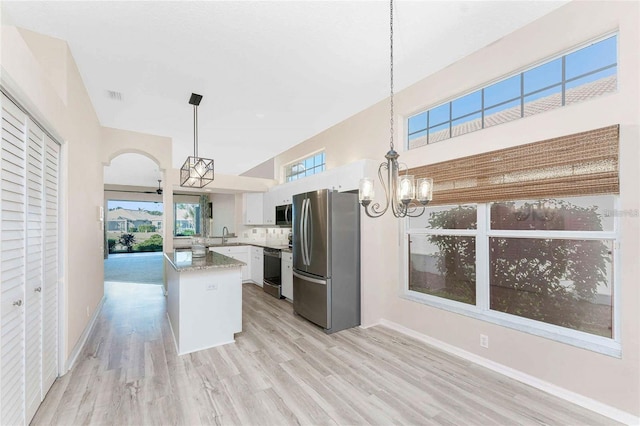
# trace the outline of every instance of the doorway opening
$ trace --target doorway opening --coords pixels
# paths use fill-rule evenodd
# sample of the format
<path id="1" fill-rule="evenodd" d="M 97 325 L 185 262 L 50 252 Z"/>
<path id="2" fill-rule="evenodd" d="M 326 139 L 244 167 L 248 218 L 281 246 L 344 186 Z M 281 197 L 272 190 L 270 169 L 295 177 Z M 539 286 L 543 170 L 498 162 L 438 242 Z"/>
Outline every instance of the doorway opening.
<path id="1" fill-rule="evenodd" d="M 107 200 L 106 231 L 108 254 L 104 264 L 104 282 L 123 282 L 141 284 L 163 284 L 163 240 L 162 235 L 164 227 L 163 202 L 121 200 Z"/>

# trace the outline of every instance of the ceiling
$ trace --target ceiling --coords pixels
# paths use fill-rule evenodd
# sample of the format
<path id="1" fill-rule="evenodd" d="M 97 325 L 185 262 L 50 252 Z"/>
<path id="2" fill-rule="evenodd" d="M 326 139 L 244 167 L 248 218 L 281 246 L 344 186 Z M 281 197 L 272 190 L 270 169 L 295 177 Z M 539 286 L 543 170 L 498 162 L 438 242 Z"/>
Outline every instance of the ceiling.
<path id="1" fill-rule="evenodd" d="M 173 166 L 178 168 L 187 156 L 193 154 L 193 110 L 188 101 L 192 91 L 204 96 L 199 108 L 199 155 L 216 159 L 216 173 L 238 175 L 385 98 L 389 90 L 389 2 L 380 1 L 223 1 L 2 1 L 3 12 L 18 26 L 67 41 L 102 126 L 173 137 Z M 441 69 L 559 7 L 567 1 L 395 1 L 394 6 L 394 68 L 396 92 Z M 149 187 L 157 183 L 158 171 L 151 166 L 144 180 Z M 126 179 L 126 169 L 108 174 Z M 139 175 L 132 184 L 141 184 Z M 109 91 L 120 94 L 117 100 Z"/>

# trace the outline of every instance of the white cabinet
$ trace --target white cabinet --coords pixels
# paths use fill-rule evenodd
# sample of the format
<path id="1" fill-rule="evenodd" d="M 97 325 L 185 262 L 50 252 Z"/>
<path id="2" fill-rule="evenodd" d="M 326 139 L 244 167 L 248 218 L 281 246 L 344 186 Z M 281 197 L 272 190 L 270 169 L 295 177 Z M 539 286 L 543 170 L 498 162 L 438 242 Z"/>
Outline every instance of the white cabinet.
<path id="1" fill-rule="evenodd" d="M 277 193 L 270 191 L 265 193 L 263 197 L 263 223 L 266 225 L 275 225 L 275 217 L 276 197 Z"/>
<path id="2" fill-rule="evenodd" d="M 281 263 L 281 291 L 283 296 L 290 300 L 293 300 L 293 280 L 292 257 L 292 253 L 282 252 Z"/>
<path id="3" fill-rule="evenodd" d="M 231 247 L 210 247 L 210 250 L 224 255 L 243 262 L 247 265 L 242 267 L 242 281 L 250 281 L 251 279 L 250 251 L 250 246 L 233 246 Z"/>
<path id="4" fill-rule="evenodd" d="M 263 215 L 263 193 L 243 193 L 243 223 L 246 225 L 262 225 L 264 220 Z"/>
<path id="5" fill-rule="evenodd" d="M 263 284 L 264 272 L 264 259 L 263 248 L 251 246 L 250 248 L 251 262 L 250 260 L 251 268 L 251 279 L 257 286 L 258 284 L 261 288 Z"/>

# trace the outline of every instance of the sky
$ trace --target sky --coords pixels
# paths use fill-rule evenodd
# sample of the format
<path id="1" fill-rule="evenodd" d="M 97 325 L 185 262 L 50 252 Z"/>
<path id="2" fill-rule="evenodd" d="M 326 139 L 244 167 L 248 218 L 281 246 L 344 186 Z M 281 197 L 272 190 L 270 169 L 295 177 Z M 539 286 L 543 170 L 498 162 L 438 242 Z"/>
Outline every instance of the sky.
<path id="1" fill-rule="evenodd" d="M 156 211 L 163 212 L 163 203 L 159 202 L 146 202 L 132 201 L 128 201 L 108 200 L 108 210 L 114 209 L 119 207 L 130 210 L 138 210 L 140 209 L 150 211 Z"/>

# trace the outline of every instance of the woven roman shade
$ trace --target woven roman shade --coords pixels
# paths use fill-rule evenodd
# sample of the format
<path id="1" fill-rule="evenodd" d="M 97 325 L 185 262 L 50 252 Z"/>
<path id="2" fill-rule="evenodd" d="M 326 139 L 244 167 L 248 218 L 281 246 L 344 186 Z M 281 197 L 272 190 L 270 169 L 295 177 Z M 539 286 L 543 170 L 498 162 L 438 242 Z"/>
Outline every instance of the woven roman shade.
<path id="1" fill-rule="evenodd" d="M 408 173 L 417 177 L 431 177 L 434 181 L 433 199 L 430 205 L 473 203 L 601 194 L 619 194 L 618 158 L 619 146 L 619 125 L 611 126 L 491 152 L 409 169 Z"/>

